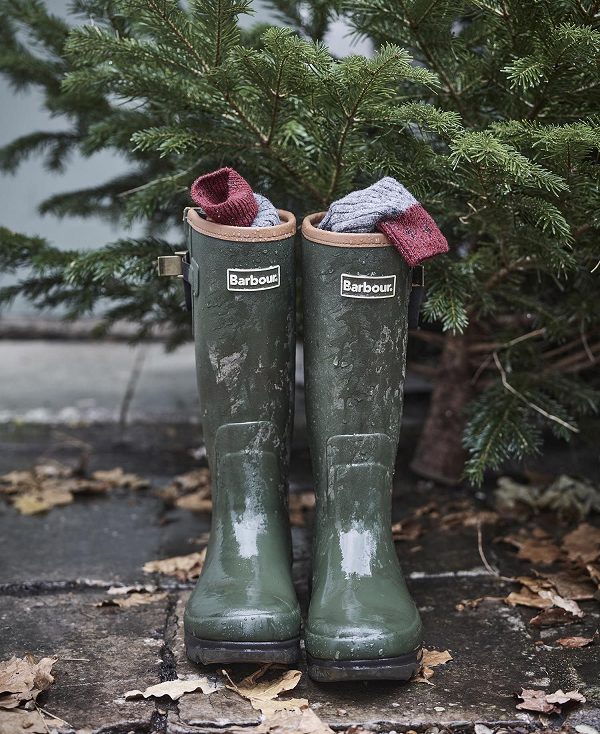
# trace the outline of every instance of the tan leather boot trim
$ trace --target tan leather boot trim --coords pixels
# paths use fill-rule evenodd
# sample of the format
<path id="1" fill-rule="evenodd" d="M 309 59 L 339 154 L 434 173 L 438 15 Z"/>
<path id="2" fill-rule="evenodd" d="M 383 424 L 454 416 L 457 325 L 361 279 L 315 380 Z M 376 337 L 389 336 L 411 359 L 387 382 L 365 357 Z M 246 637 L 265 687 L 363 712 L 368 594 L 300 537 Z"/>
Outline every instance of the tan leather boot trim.
<path id="1" fill-rule="evenodd" d="M 192 228 L 197 231 L 213 238 L 232 241 L 259 242 L 282 240 L 295 234 L 296 228 L 296 221 L 293 214 L 284 210 L 278 210 L 281 221 L 279 225 L 267 227 L 249 227 L 229 226 L 209 221 L 200 215 L 196 209 L 187 207 L 184 211 L 184 217 Z"/>
<path id="2" fill-rule="evenodd" d="M 305 216 L 302 226 L 302 234 L 308 240 L 320 244 L 337 247 L 350 247 L 373 248 L 392 246 L 383 233 L 339 233 L 318 229 L 315 225 L 319 223 L 325 215 L 325 211 Z"/>

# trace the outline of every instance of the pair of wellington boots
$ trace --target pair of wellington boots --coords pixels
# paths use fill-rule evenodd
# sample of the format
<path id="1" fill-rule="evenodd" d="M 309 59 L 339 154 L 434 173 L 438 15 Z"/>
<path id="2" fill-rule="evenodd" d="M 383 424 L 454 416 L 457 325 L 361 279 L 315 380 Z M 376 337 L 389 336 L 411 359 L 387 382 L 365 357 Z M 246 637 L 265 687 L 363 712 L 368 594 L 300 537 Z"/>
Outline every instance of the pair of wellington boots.
<path id="1" fill-rule="evenodd" d="M 307 426 L 316 493 L 316 513 L 311 601 L 304 633 L 309 676 L 321 682 L 358 679 L 408 679 L 421 664 L 421 621 L 404 581 L 391 533 L 392 478 L 400 432 L 411 270 L 382 234 L 338 234 L 317 229 L 322 213 L 304 219 L 302 253 L 304 352 Z M 188 252 L 184 254 L 185 274 L 191 293 L 197 369 L 204 434 L 213 481 L 213 512 L 211 532 L 203 571 L 186 607 L 184 622 L 188 658 L 199 663 L 295 663 L 300 653 L 301 614 L 292 579 L 292 559 L 287 497 L 295 370 L 295 217 L 280 210 L 280 225 L 263 228 L 224 226 L 206 220 L 197 209 L 185 210 Z"/>

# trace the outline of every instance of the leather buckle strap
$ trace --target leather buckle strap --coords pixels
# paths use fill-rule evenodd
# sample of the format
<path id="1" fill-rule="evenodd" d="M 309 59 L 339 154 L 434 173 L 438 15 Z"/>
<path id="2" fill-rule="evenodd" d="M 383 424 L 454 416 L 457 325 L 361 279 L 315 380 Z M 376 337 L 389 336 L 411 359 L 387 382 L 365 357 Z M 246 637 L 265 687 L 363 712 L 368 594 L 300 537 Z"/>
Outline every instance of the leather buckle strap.
<path id="1" fill-rule="evenodd" d="M 190 273 L 190 267 L 189 250 L 177 251 L 172 255 L 166 256 L 161 256 L 157 258 L 158 275 L 162 277 L 176 277 L 183 280 L 185 303 L 188 312 L 192 310 L 192 293 Z"/>

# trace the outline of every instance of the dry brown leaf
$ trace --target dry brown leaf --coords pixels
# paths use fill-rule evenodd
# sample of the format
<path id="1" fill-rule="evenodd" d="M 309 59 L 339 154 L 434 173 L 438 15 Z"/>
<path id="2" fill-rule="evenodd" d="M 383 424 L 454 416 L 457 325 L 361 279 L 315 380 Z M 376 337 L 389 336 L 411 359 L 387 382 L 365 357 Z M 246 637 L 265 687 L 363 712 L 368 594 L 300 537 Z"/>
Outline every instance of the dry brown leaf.
<path id="1" fill-rule="evenodd" d="M 156 592 L 158 588 L 156 585 L 150 584 L 145 585 L 121 586 L 112 586 L 107 590 L 107 594 L 116 596 L 129 594 L 133 592 L 151 594 Z"/>
<path id="2" fill-rule="evenodd" d="M 551 600 L 546 598 L 542 598 L 539 594 L 532 591 L 526 587 L 524 587 L 519 591 L 510 593 L 505 599 L 506 603 L 512 606 L 525 606 L 538 609 L 546 609 L 554 606 Z"/>
<path id="3" fill-rule="evenodd" d="M 211 480 L 209 468 L 199 468 L 175 477 L 170 484 L 156 491 L 156 494 L 168 503 L 175 503 L 177 499 L 187 494 L 194 493 L 198 493 L 201 499 L 206 499 L 211 497 Z"/>
<path id="4" fill-rule="evenodd" d="M 512 545 L 518 549 L 517 556 L 518 558 L 545 565 L 551 564 L 558 560 L 561 556 L 561 550 L 553 541 L 546 537 L 530 537 L 537 534 L 533 533 L 531 535 L 511 536 L 507 536 L 497 539 L 500 541 Z"/>
<path id="5" fill-rule="evenodd" d="M 563 539 L 563 548 L 567 554 L 570 560 L 578 563 L 587 564 L 592 563 L 600 558 L 600 528 L 595 527 L 587 523 L 582 523 L 577 528 L 566 535 Z"/>
<path id="6" fill-rule="evenodd" d="M 552 607 L 545 609 L 537 615 L 530 619 L 529 624 L 535 627 L 547 627 L 560 626 L 574 623 L 578 619 L 565 610 L 557 607 Z"/>
<path id="7" fill-rule="evenodd" d="M 544 574 L 543 578 L 551 584 L 562 597 L 578 601 L 590 600 L 594 598 L 595 588 L 586 574 L 578 570 L 567 570 L 549 574 Z"/>
<path id="8" fill-rule="evenodd" d="M 570 691 L 565 693 L 560 689 L 552 694 L 546 695 L 546 700 L 550 703 L 561 705 L 571 702 L 575 702 L 586 703 L 586 698 L 578 691 Z"/>
<path id="9" fill-rule="evenodd" d="M 504 601 L 506 599 L 503 597 L 488 596 L 478 597 L 478 598 L 462 600 L 454 606 L 457 611 L 463 611 L 467 609 L 477 609 L 481 603 L 485 602 L 489 602 L 496 603 Z"/>
<path id="10" fill-rule="evenodd" d="M 233 682 L 226 670 L 222 671 L 228 681 L 227 688 L 234 691 L 250 702 L 253 708 L 260 711 L 262 715 L 267 718 L 267 724 L 275 714 L 282 711 L 291 712 L 298 712 L 304 709 L 308 709 L 308 700 L 292 698 L 278 699 L 280 693 L 289 691 L 296 687 L 302 675 L 301 671 L 295 670 L 288 670 L 282 675 L 274 679 L 264 680 L 258 680 L 272 667 L 268 664 L 263 666 L 251 675 L 245 678 L 237 684 Z M 317 716 L 316 721 L 320 721 Z"/>
<path id="11" fill-rule="evenodd" d="M 315 495 L 313 491 L 308 491 L 304 492 L 292 492 L 289 496 L 289 512 L 291 525 L 301 527 L 305 526 L 305 512 L 312 510 L 315 506 Z"/>
<path id="12" fill-rule="evenodd" d="M 0 492 L 7 494 L 15 493 L 22 490 L 23 488 L 28 489 L 32 484 L 32 475 L 31 471 L 13 471 L 0 476 Z"/>
<path id="13" fill-rule="evenodd" d="M 96 607 L 112 607 L 129 608 L 141 605 L 154 603 L 163 600 L 168 596 L 167 592 L 152 593 L 134 592 L 124 597 L 118 596 L 114 596 L 111 598 L 105 599 L 95 604 Z"/>
<path id="14" fill-rule="evenodd" d="M 53 729 L 67 727 L 67 723 L 57 718 L 47 718 L 39 710 L 27 711 L 20 709 L 14 709 L 9 711 L 5 710 L 0 713 L 0 734 L 46 734 Z"/>
<path id="15" fill-rule="evenodd" d="M 546 696 L 547 696 L 546 691 L 530 689 L 522 689 L 521 693 L 516 695 L 523 700 L 522 702 L 517 704 L 515 708 L 533 712 L 546 713 L 560 713 L 560 708 L 552 703 L 548 702 Z"/>
<path id="16" fill-rule="evenodd" d="M 179 581 L 188 581 L 197 578 L 202 570 L 206 555 L 206 547 L 200 551 L 182 556 L 178 556 L 160 560 L 151 561 L 144 564 L 143 569 L 145 573 L 158 573 L 175 576 Z"/>
<path id="17" fill-rule="evenodd" d="M 542 590 L 548 590 L 553 588 L 553 586 L 549 580 L 544 576 L 537 577 L 519 576 L 515 580 L 519 582 L 524 586 L 531 590 L 532 592 L 537 593 Z"/>
<path id="18" fill-rule="evenodd" d="M 0 491 L 8 495 L 14 506 L 21 514 L 30 515 L 45 512 L 55 507 L 63 506 L 73 503 L 74 494 L 106 492 L 117 486 L 125 486 L 135 488 L 147 486 L 147 482 L 132 474 L 125 474 L 120 468 L 106 472 L 97 472 L 89 479 L 78 476 L 76 469 L 56 462 L 48 462 L 34 466 L 30 471 L 11 472 L 0 478 Z"/>
<path id="19" fill-rule="evenodd" d="M 574 636 L 572 637 L 566 637 L 556 640 L 556 643 L 561 646 L 567 648 L 581 648 L 590 645 L 594 642 L 594 637 L 590 638 Z"/>
<path id="20" fill-rule="evenodd" d="M 259 734 L 334 734 L 333 730 L 317 716 L 315 712 L 308 706 L 292 710 L 281 710 L 271 715 L 261 724 L 256 729 L 252 729 Z"/>
<path id="21" fill-rule="evenodd" d="M 39 660 L 28 654 L 25 658 L 18 658 L 14 655 L 10 660 L 0 663 L 0 708 L 9 709 L 15 708 L 21 704 L 36 699 L 40 692 L 47 689 L 54 681 L 51 670 L 57 658 L 46 657 Z"/>
<path id="22" fill-rule="evenodd" d="M 422 656 L 421 667 L 418 673 L 413 679 L 414 682 L 431 684 L 429 679 L 435 674 L 433 668 L 446 663 L 453 659 L 448 650 L 443 651 L 429 650 L 423 647 Z"/>
<path id="23" fill-rule="evenodd" d="M 497 523 L 499 518 L 498 512 L 490 511 L 478 511 L 466 516 L 463 521 L 463 527 L 477 527 L 481 525 L 489 525 Z"/>
<path id="24" fill-rule="evenodd" d="M 414 518 L 407 518 L 407 519 L 394 523 L 392 527 L 393 540 L 396 542 L 401 541 L 415 541 L 423 534 L 424 530 L 421 524 Z"/>
<path id="25" fill-rule="evenodd" d="M 414 517 L 419 518 L 428 515 L 434 517 L 439 517 L 439 507 L 437 501 L 430 501 L 416 508 L 414 512 Z"/>
<path id="26" fill-rule="evenodd" d="M 597 564 L 586 564 L 586 569 L 589 575 L 593 582 L 600 588 L 600 564 L 596 565 Z"/>
<path id="27" fill-rule="evenodd" d="M 212 512 L 213 506 L 212 499 L 207 498 L 205 491 L 198 491 L 178 497 L 175 501 L 175 505 L 180 508 L 189 510 L 195 512 L 199 512 L 208 513 Z"/>
<path id="28" fill-rule="evenodd" d="M 46 490 L 42 489 L 41 491 L 15 495 L 12 502 L 15 509 L 23 515 L 32 515 L 45 512 L 55 507 L 64 506 L 73 502 L 73 494 L 67 490 Z"/>
<path id="29" fill-rule="evenodd" d="M 194 469 L 184 474 L 176 476 L 172 483 L 185 492 L 192 492 L 206 487 L 210 488 L 211 480 L 210 472 L 208 468 L 204 467 L 202 468 Z"/>
<path id="30" fill-rule="evenodd" d="M 218 690 L 220 686 L 210 681 L 206 676 L 188 680 L 174 680 L 168 681 L 148 687 L 143 691 L 139 690 L 131 690 L 123 694 L 126 700 L 141 697 L 148 698 L 152 697 L 157 698 L 168 696 L 171 700 L 175 701 L 185 694 L 201 690 L 205 694 L 210 694 Z"/>
<path id="31" fill-rule="evenodd" d="M 556 593 L 550 590 L 540 590 L 538 593 L 541 598 L 549 600 L 554 606 L 561 608 L 576 617 L 583 617 L 584 613 L 575 601 L 565 599 Z"/>
<path id="32" fill-rule="evenodd" d="M 125 473 L 121 467 L 117 467 L 111 470 L 97 471 L 92 474 L 92 478 L 107 485 L 111 488 L 122 487 L 133 489 L 143 489 L 149 487 L 149 482 L 135 474 L 131 473 Z"/>
<path id="33" fill-rule="evenodd" d="M 542 713 L 553 713 L 557 714 L 561 713 L 561 706 L 574 702 L 583 703 L 587 700 L 582 694 L 577 691 L 564 692 L 560 689 L 551 694 L 541 690 L 527 689 L 522 689 L 521 693 L 516 695 L 522 699 L 522 703 L 516 704 L 518 709 Z"/>

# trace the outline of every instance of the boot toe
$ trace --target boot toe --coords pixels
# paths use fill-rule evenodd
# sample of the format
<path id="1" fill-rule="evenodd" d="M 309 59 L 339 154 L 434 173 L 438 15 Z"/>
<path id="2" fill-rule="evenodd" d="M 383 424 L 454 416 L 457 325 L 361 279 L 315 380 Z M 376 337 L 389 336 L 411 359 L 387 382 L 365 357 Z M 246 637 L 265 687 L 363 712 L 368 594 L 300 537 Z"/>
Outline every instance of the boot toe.
<path id="1" fill-rule="evenodd" d="M 267 641 L 288 640 L 299 636 L 300 624 L 300 608 L 293 608 L 281 600 L 275 599 L 246 607 L 232 607 L 221 601 L 219 608 L 203 609 L 201 604 L 187 609 L 184 618 L 185 629 L 190 634 L 199 639 L 233 641 Z"/>
<path id="2" fill-rule="evenodd" d="M 365 616 L 363 620 L 331 622 L 318 618 L 309 619 L 306 631 L 306 650 L 312 657 L 325 660 L 370 660 L 402 656 L 419 648 L 422 640 L 422 624 L 416 607 L 410 618 L 393 615 L 386 620 L 378 619 L 370 621 Z"/>

